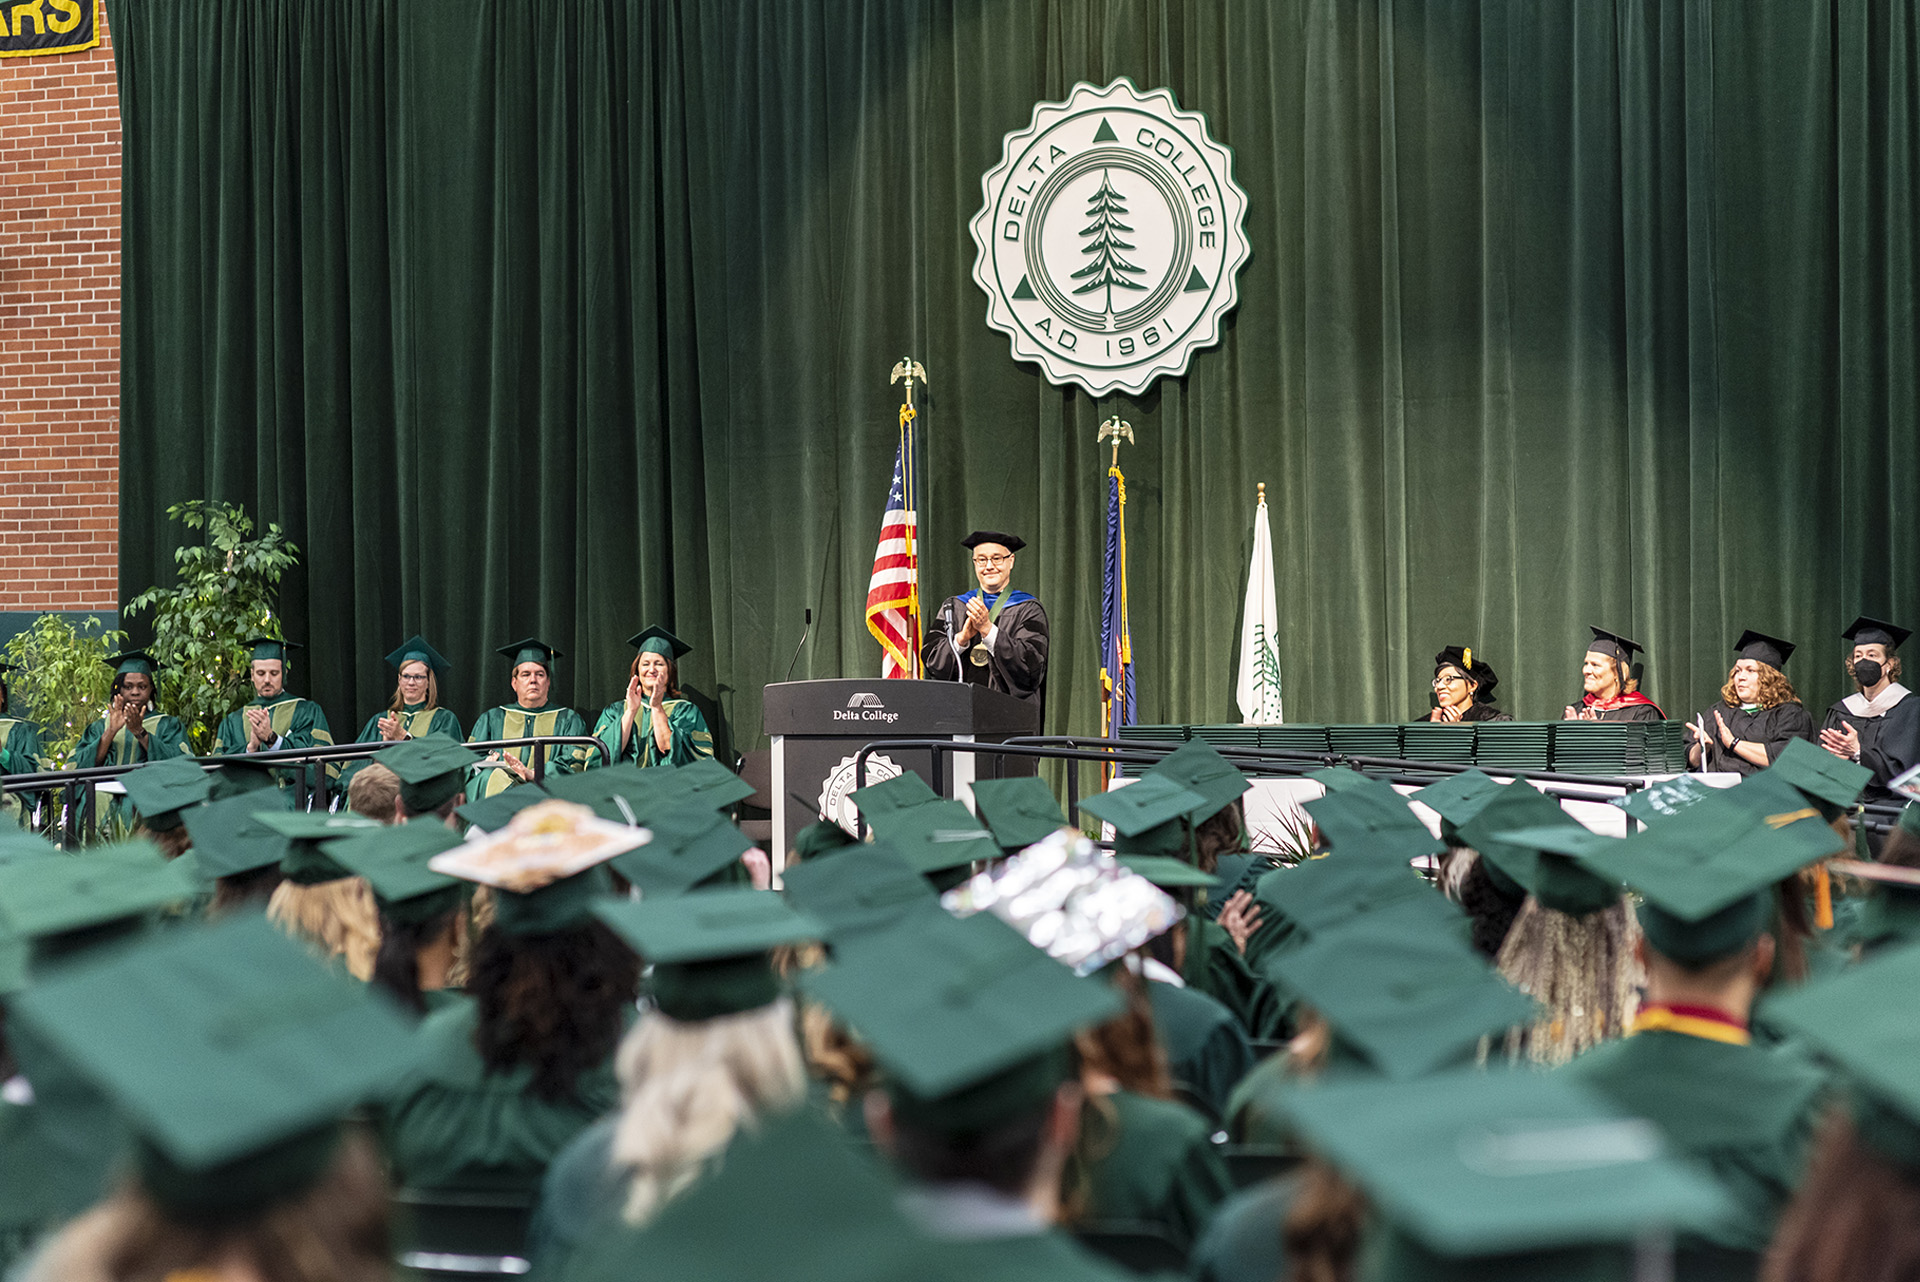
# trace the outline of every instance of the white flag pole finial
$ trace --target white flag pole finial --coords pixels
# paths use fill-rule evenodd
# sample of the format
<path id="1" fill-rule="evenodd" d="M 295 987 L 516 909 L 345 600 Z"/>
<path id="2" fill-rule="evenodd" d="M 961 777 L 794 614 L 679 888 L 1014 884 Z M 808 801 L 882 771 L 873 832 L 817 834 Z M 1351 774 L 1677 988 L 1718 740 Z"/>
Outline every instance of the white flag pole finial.
<path id="1" fill-rule="evenodd" d="M 1244 604 L 1240 640 L 1240 662 L 1235 697 L 1245 724 L 1283 724 L 1282 682 L 1277 650 L 1278 626 L 1277 599 L 1271 537 L 1264 483 L 1257 483 L 1252 555 Z"/>

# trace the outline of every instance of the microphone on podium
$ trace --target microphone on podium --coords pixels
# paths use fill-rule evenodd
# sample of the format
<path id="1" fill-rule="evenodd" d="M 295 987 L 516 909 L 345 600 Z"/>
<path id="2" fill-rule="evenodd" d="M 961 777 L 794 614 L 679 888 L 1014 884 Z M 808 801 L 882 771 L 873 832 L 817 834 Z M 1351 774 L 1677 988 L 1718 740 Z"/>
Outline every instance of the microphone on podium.
<path id="1" fill-rule="evenodd" d="M 794 652 L 785 676 L 784 680 L 791 680 L 793 670 L 802 649 L 806 643 L 810 634 L 812 612 L 809 606 L 805 611 L 803 634 Z"/>

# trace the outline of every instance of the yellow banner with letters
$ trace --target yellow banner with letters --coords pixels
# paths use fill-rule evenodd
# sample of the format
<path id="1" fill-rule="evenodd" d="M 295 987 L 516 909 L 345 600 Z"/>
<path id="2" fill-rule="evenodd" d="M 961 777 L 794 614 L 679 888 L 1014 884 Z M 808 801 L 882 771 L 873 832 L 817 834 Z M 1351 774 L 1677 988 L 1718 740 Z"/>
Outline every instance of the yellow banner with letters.
<path id="1" fill-rule="evenodd" d="M 102 0 L 0 0 L 0 58 L 65 54 L 93 48 L 100 43 Z"/>

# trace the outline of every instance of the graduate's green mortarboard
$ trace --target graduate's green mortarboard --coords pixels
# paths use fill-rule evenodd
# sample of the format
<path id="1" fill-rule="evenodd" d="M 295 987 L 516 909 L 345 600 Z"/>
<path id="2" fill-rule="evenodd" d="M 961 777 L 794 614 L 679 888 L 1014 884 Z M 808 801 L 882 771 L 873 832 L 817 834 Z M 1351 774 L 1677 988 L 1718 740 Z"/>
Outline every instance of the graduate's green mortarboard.
<path id="1" fill-rule="evenodd" d="M 852 791 L 847 795 L 870 825 L 877 816 L 915 807 L 940 799 L 940 795 L 931 788 L 922 777 L 911 770 Z"/>
<path id="2" fill-rule="evenodd" d="M 526 892 L 500 891 L 496 893 L 494 926 L 507 935 L 519 937 L 552 935 L 589 921 L 594 902 L 613 893 L 613 884 L 604 865 L 597 865 L 580 873 L 561 878 L 538 889 Z"/>
<path id="3" fill-rule="evenodd" d="M 493 832 L 505 827 L 520 810 L 549 799 L 551 795 L 537 783 L 522 783 L 508 788 L 492 796 L 464 804 L 455 810 L 457 816 L 482 832 Z M 575 776 L 559 776 L 570 779 Z"/>
<path id="4" fill-rule="evenodd" d="M 650 807 L 644 820 L 651 840 L 615 857 L 612 866 L 649 898 L 680 895 L 737 863 L 754 844 L 740 829 L 719 812 L 695 803 L 680 801 Z"/>
<path id="5" fill-rule="evenodd" d="M 1409 799 L 1425 805 L 1439 815 L 1442 837 L 1451 845 L 1465 844 L 1458 838 L 1459 830 L 1504 786 L 1480 770 L 1469 768 L 1415 791 Z"/>
<path id="6" fill-rule="evenodd" d="M 629 638 L 627 643 L 641 653 L 654 653 L 675 661 L 691 651 L 691 646 L 664 627 L 655 625 Z"/>
<path id="7" fill-rule="evenodd" d="M 896 1114 L 910 1124 L 948 1132 L 977 1132 L 1039 1108 L 1072 1071 L 1068 1043 L 1074 1032 L 1122 1013 L 1125 1004 L 1109 984 L 1076 976 L 989 912 L 960 919 L 938 914 L 915 919 L 912 930 L 883 931 L 849 940 L 832 963 L 801 974 L 801 990 L 827 1008 L 869 1048 L 885 1071 Z"/>
<path id="8" fill-rule="evenodd" d="M 1739 659 L 1750 659 L 1774 668 L 1782 669 L 1796 647 L 1794 643 L 1747 628 L 1736 642 L 1734 649 Z"/>
<path id="9" fill-rule="evenodd" d="M 28 940 L 0 934 L 0 999 L 5 999 L 25 987 L 28 977 L 31 948 Z"/>
<path id="10" fill-rule="evenodd" d="M 1186 816 L 1207 803 L 1198 793 L 1165 776 L 1148 772 L 1130 784 L 1080 798 L 1080 809 L 1100 821 L 1112 824 L 1116 834 L 1114 845 L 1115 854 L 1173 856 L 1185 848 L 1187 835 Z"/>
<path id="11" fill-rule="evenodd" d="M 481 761 L 483 757 L 443 734 L 430 734 L 397 743 L 373 755 L 372 759 L 392 771 L 399 778 L 401 798 L 408 809 L 418 815 L 432 811 L 463 789 L 469 768 Z"/>
<path id="12" fill-rule="evenodd" d="M 1807 740 L 1793 738 L 1772 762 L 1769 772 L 1791 784 L 1822 810 L 1824 816 L 1830 822 L 1853 807 L 1861 792 L 1872 779 L 1872 772 L 1869 768 L 1837 756 Z"/>
<path id="13" fill-rule="evenodd" d="M 1534 1002 L 1502 979 L 1457 932 L 1433 922 L 1413 927 L 1401 914 L 1364 916 L 1313 937 L 1304 947 L 1272 957 L 1264 966 L 1268 977 L 1320 1013 L 1340 1039 L 1384 1075 L 1401 1079 L 1424 1075 L 1469 1058 L 1482 1038 L 1533 1019 Z"/>
<path id="14" fill-rule="evenodd" d="M 289 659 L 288 650 L 303 648 L 298 644 L 280 638 L 265 636 L 257 636 L 245 640 L 242 644 L 248 648 L 250 660 L 256 661 L 275 660 L 285 662 Z"/>
<path id="15" fill-rule="evenodd" d="M 50 842 L 36 834 L 22 832 L 15 829 L 0 830 L 0 867 L 53 856 L 60 856 L 61 852 Z"/>
<path id="16" fill-rule="evenodd" d="M 1610 802 L 1642 824 L 1652 824 L 1674 815 L 1721 790 L 1690 775 L 1682 775 L 1672 779 L 1660 781 Z"/>
<path id="17" fill-rule="evenodd" d="M 1167 890 L 1194 888 L 1217 889 L 1222 884 L 1221 879 L 1183 860 L 1167 856 L 1129 855 L 1118 858 L 1120 865 L 1146 878 L 1155 885 Z"/>
<path id="18" fill-rule="evenodd" d="M 889 843 L 926 876 L 975 862 L 998 860 L 1003 853 L 990 832 L 958 801 L 938 799 L 923 805 L 870 818 L 870 826 L 876 837 Z"/>
<path id="19" fill-rule="evenodd" d="M 151 676 L 155 674 L 157 666 L 156 662 L 150 653 L 144 650 L 132 650 L 104 658 L 103 662 L 117 674 L 142 673 Z"/>
<path id="20" fill-rule="evenodd" d="M 650 840 L 646 831 L 601 820 L 586 807 L 554 798 L 516 814 L 506 827 L 484 838 L 463 842 L 431 858 L 431 870 L 493 887 L 495 894 L 494 928 L 509 936 L 552 935 L 590 920 L 593 898 L 612 892 L 607 862 Z"/>
<path id="21" fill-rule="evenodd" d="M 1644 651 L 1644 647 L 1639 643 L 1613 632 L 1589 625 L 1592 638 L 1586 648 L 1586 652 L 1601 654 L 1631 665 L 1633 653 Z"/>
<path id="22" fill-rule="evenodd" d="M 725 810 L 755 795 L 755 787 L 714 758 L 703 758 L 665 771 L 670 785 L 689 801 L 718 810 Z M 657 774 L 663 773 L 660 766 L 647 768 Z"/>
<path id="23" fill-rule="evenodd" d="M 373 988 L 322 963 L 260 916 L 240 914 L 215 924 L 168 931 L 98 962 L 83 963 L 34 985 L 10 1010 L 104 1093 L 137 1133 L 138 1174 L 147 1192 L 180 1219 L 231 1220 L 308 1188 L 326 1169 L 336 1148 L 338 1118 L 363 1101 L 377 1098 L 408 1071 L 417 1053 L 412 1023 Z"/>
<path id="24" fill-rule="evenodd" d="M 33 942 L 138 916 L 195 895 L 197 887 L 187 868 L 165 858 L 146 841 L 132 841 L 117 845 L 92 848 L 81 854 L 0 864 L 0 934 Z"/>
<path id="25" fill-rule="evenodd" d="M 400 825 L 385 826 L 370 832 L 325 842 L 324 852 L 347 871 L 368 881 L 383 916 L 405 926 L 434 920 L 459 907 L 465 893 L 465 882 L 431 869 L 427 864 L 435 855 L 462 845 L 462 838 L 436 818 L 422 817 Z"/>
<path id="26" fill-rule="evenodd" d="M 644 812 L 664 799 L 669 804 L 676 804 L 679 790 L 668 785 L 667 781 L 673 773 L 672 768 L 639 766 L 632 763 L 619 764 L 568 774 L 550 774 L 544 786 L 550 796 L 592 808 L 601 819 L 618 823 L 640 823 Z"/>
<path id="27" fill-rule="evenodd" d="M 1162 759 L 1144 773 L 1168 778 L 1202 797 L 1204 804 L 1196 808 L 1186 817 L 1197 825 L 1238 799 L 1252 785 L 1246 776 L 1209 743 L 1193 739 Z"/>
<path id="28" fill-rule="evenodd" d="M 981 820 L 1003 851 L 1011 852 L 1033 844 L 1068 825 L 1050 787 L 1036 776 L 1024 776 L 1019 778 L 977 781 L 972 785 L 975 807 Z"/>
<path id="29" fill-rule="evenodd" d="M 1840 1065 L 1850 1086 L 1850 1103 L 1860 1140 L 1907 1170 L 1920 1172 L 1920 1025 L 1912 1016 L 1912 996 L 1920 987 L 1920 946 L 1909 945 L 1877 954 L 1848 970 L 1769 999 L 1767 1019 Z"/>
<path id="30" fill-rule="evenodd" d="M 1898 648 L 1911 634 L 1911 630 L 1886 621 L 1860 616 L 1840 635 L 1855 645 L 1879 644 L 1891 651 Z"/>
<path id="31" fill-rule="evenodd" d="M 1521 1254 L 1624 1243 L 1661 1230 L 1711 1230 L 1731 1220 L 1736 1208 L 1715 1181 L 1668 1155 L 1660 1130 L 1648 1120 L 1628 1117 L 1567 1075 L 1501 1070 L 1449 1073 L 1409 1082 L 1352 1079 L 1285 1094 L 1280 1103 L 1305 1143 L 1362 1187 L 1383 1221 L 1448 1261 L 1489 1258 L 1487 1270 L 1398 1273 L 1387 1276 L 1541 1278 L 1607 1276 L 1556 1271 L 1550 1258 L 1529 1269 Z"/>
<path id="32" fill-rule="evenodd" d="M 1006 547 L 1008 551 L 1016 553 L 1026 546 L 1025 540 L 1016 535 L 1000 531 L 988 530 L 975 530 L 961 541 L 961 545 L 970 549 L 986 543 L 996 544 Z"/>
<path id="33" fill-rule="evenodd" d="M 168 831 L 180 825 L 183 811 L 205 802 L 212 793 L 212 780 L 207 772 L 190 758 L 171 758 L 142 765 L 121 777 L 127 797 L 148 829 L 157 832 Z"/>
<path id="34" fill-rule="evenodd" d="M 1388 854 L 1409 862 L 1417 856 L 1445 852 L 1446 843 L 1433 835 L 1410 809 L 1406 798 L 1385 783 L 1368 779 L 1364 785 L 1345 788 L 1303 803 L 1303 808 L 1309 813 L 1335 854 L 1373 853 Z"/>
<path id="35" fill-rule="evenodd" d="M 1331 931 L 1361 916 L 1384 913 L 1446 928 L 1458 928 L 1466 921 L 1460 907 L 1436 892 L 1404 860 L 1376 855 L 1335 854 L 1271 872 L 1258 882 L 1257 898 L 1276 913 L 1310 935 Z"/>
<path id="36" fill-rule="evenodd" d="M 828 854 L 861 844 L 850 832 L 831 820 L 819 819 L 801 829 L 793 840 L 791 853 L 794 860 L 810 862 Z"/>
<path id="37" fill-rule="evenodd" d="M 1684 966 L 1698 967 L 1735 954 L 1750 944 L 1773 918 L 1773 884 L 1844 848 L 1844 842 L 1796 787 L 1764 771 L 1647 829 L 1582 857 L 1588 870 L 1636 889 L 1645 900 L 1638 917 L 1650 947 Z"/>
<path id="38" fill-rule="evenodd" d="M 1537 845 L 1510 835 L 1521 829 L 1577 829 L 1584 834 L 1589 831 L 1553 800 L 1524 782 L 1516 782 L 1488 801 L 1461 830 L 1463 840 L 1506 877 L 1532 895 L 1544 908 L 1581 918 L 1620 902 L 1621 887 L 1595 874 L 1556 847 Z"/>
<path id="39" fill-rule="evenodd" d="M 187 812 L 185 822 L 193 842 L 189 857 L 198 873 L 208 879 L 237 875 L 284 862 L 291 846 L 288 838 L 255 817 L 262 806 L 260 799 L 247 793 L 212 802 Z"/>
<path id="40" fill-rule="evenodd" d="M 394 651 L 386 656 L 386 661 L 397 670 L 402 669 L 407 663 L 418 661 L 426 663 L 433 672 L 443 677 L 450 671 L 452 664 L 433 647 L 420 634 L 415 634 Z"/>
<path id="41" fill-rule="evenodd" d="M 555 660 L 565 655 L 543 641 L 530 637 L 495 649 L 496 653 L 508 658 L 511 668 L 530 661 L 541 664 L 551 673 Z"/>
<path id="42" fill-rule="evenodd" d="M 863 844 L 831 859 L 811 860 L 783 870 L 782 891 L 791 903 L 823 924 L 828 942 L 837 942 L 855 935 L 888 928 L 906 918 L 928 912 L 943 913 L 934 890 L 911 862 L 884 843 Z"/>
<path id="43" fill-rule="evenodd" d="M 254 813 L 257 820 L 290 841 L 288 852 L 281 864 L 286 879 L 300 885 L 314 885 L 350 876 L 321 849 L 322 842 L 382 827 L 378 822 L 353 812 L 289 811 L 257 807 Z"/>
<path id="44" fill-rule="evenodd" d="M 1327 794 L 1363 787 L 1372 782 L 1371 777 L 1349 767 L 1337 766 L 1318 769 L 1307 773 L 1304 777 L 1320 784 Z"/>
<path id="45" fill-rule="evenodd" d="M 656 1007 L 671 1019 L 688 1022 L 737 1014 L 769 1005 L 782 994 L 769 952 L 777 946 L 824 939 L 827 930 L 820 922 L 791 906 L 775 892 L 749 889 L 699 890 L 671 900 L 604 900 L 594 906 L 595 915 L 652 965 L 649 988 Z"/>
<path id="46" fill-rule="evenodd" d="M 212 798 L 218 800 L 251 792 L 278 790 L 278 782 L 272 765 L 242 756 L 202 757 L 203 764 L 216 764 L 218 768 L 213 777 Z"/>

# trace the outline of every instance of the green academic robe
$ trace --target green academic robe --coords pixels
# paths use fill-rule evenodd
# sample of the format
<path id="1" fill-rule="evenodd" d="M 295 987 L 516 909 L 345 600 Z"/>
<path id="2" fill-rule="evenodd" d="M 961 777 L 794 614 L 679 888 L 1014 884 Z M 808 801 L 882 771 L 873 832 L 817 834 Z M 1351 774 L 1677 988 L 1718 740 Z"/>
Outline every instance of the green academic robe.
<path id="1" fill-rule="evenodd" d="M 0 716 L 0 775 L 36 773 L 41 770 L 41 741 L 39 727 L 33 722 L 23 718 Z"/>
<path id="2" fill-rule="evenodd" d="M 621 751 L 619 740 L 625 701 L 621 699 L 609 704 L 600 715 L 593 732 L 607 747 L 607 763 L 633 763 L 643 767 L 666 763 L 677 766 L 714 755 L 711 733 L 698 708 L 688 699 L 666 699 L 663 704 L 667 713 L 670 739 L 668 753 L 661 753 L 650 730 L 651 715 L 645 708 L 637 715 L 626 749 Z"/>
<path id="3" fill-rule="evenodd" d="M 149 713 L 144 720 L 148 741 L 144 748 L 124 726 L 115 733 L 104 761 L 96 763 L 95 757 L 106 726 L 105 717 L 96 719 L 87 727 L 75 751 L 74 766 L 82 769 L 102 765 L 129 765 L 174 758 L 185 754 L 185 734 L 183 725 L 177 718 L 167 714 Z"/>
<path id="4" fill-rule="evenodd" d="M 1065 1234 L 1056 1230 L 1037 1233 L 943 1240 L 938 1248 L 941 1258 L 953 1267 L 955 1276 L 974 1282 L 1136 1282 L 1136 1276 L 1098 1257 Z"/>
<path id="5" fill-rule="evenodd" d="M 423 704 L 407 706 L 396 713 L 384 709 L 369 719 L 355 741 L 359 743 L 375 743 L 383 741 L 379 726 L 380 720 L 391 715 L 399 719 L 407 738 L 419 738 L 431 734 L 442 734 L 458 742 L 464 737 L 458 717 L 446 708 L 428 708 Z M 361 760 L 347 763 L 341 769 L 339 783 L 343 789 L 366 762 Z"/>
<path id="6" fill-rule="evenodd" d="M 577 1134 L 552 1160 L 540 1185 L 540 1194 L 528 1233 L 528 1256 L 537 1277 L 550 1278 L 562 1276 L 572 1255 L 598 1232 L 616 1228 L 629 1181 L 612 1166 L 612 1146 L 620 1115 L 614 1113 L 600 1119 Z"/>
<path id="7" fill-rule="evenodd" d="M 1180 1103 L 1121 1091 L 1090 1101 L 1083 1114 L 1081 1151 L 1094 1155 L 1086 1170 L 1090 1193 L 1087 1218 L 1091 1222 L 1123 1220 L 1156 1224 L 1183 1248 L 1190 1246 L 1232 1187 L 1224 1162 L 1210 1138 L 1213 1127 L 1195 1111 Z"/>
<path id="8" fill-rule="evenodd" d="M 1215 1118 L 1225 1118 L 1228 1100 L 1235 1086 L 1253 1066 L 1253 1055 L 1248 1038 L 1230 1009 L 1206 993 L 1164 982 L 1148 982 L 1147 988 L 1156 1031 L 1167 1056 L 1172 1077 L 1206 1102 Z"/>
<path id="9" fill-rule="evenodd" d="M 1282 993 L 1248 964 L 1225 929 L 1211 920 L 1188 918 L 1183 976 L 1190 988 L 1213 997 L 1231 1011 L 1249 1037 L 1262 1040 L 1277 1039 L 1285 1035 L 1290 1004 Z"/>
<path id="10" fill-rule="evenodd" d="M 1594 1048 L 1561 1069 L 1633 1113 L 1658 1124 L 1679 1154 L 1696 1160 L 1716 1176 L 1743 1211 L 1738 1222 L 1704 1248 L 1757 1253 L 1770 1241 L 1777 1218 L 1800 1180 L 1815 1125 L 1827 1100 L 1826 1077 L 1795 1048 L 1731 1044 L 1670 1030 L 1648 1030 Z M 1681 1254 L 1703 1255 L 1703 1245 L 1681 1243 Z M 1675 1277 L 1703 1276 L 1702 1270 L 1677 1268 Z"/>
<path id="11" fill-rule="evenodd" d="M 213 755 L 236 755 L 248 752 L 248 733 L 244 708 L 266 708 L 277 741 L 262 745 L 260 751 L 291 750 L 333 745 L 334 741 L 325 714 L 318 704 L 308 699 L 283 694 L 272 701 L 256 697 L 224 718 L 216 732 L 213 748 Z M 283 785 L 291 783 L 296 772 L 285 770 L 276 772 Z M 328 765 L 328 778 L 338 779 L 339 765 Z"/>
<path id="12" fill-rule="evenodd" d="M 1222 1203 L 1190 1255 L 1190 1277 L 1197 1282 L 1282 1282 L 1289 1275 L 1282 1237 L 1284 1222 L 1296 1195 L 1300 1179 L 1298 1172 L 1293 1172 L 1239 1191 Z"/>
<path id="13" fill-rule="evenodd" d="M 384 1110 L 383 1128 L 396 1184 L 417 1188 L 476 1191 L 534 1191 L 552 1160 L 582 1130 L 619 1106 L 619 1092 L 611 1056 L 577 1080 L 574 1098 L 550 1102 L 530 1092 L 531 1070 L 523 1066 L 502 1074 L 486 1071 L 473 1042 L 479 1012 L 472 999 L 461 999 L 429 1014 L 419 1027 L 420 1060 L 412 1076 L 396 1092 Z"/>
<path id="14" fill-rule="evenodd" d="M 476 722 L 468 738 L 469 743 L 549 736 L 587 736 L 584 720 L 572 708 L 552 705 L 537 709 L 527 709 L 515 704 L 488 708 Z M 475 769 L 465 789 L 467 800 L 471 801 L 498 794 L 519 780 L 505 768 Z M 592 749 L 569 747 L 553 749 L 548 758 L 550 767 L 562 773 L 569 773 L 584 768 Z M 530 747 L 504 749 L 505 754 L 530 765 L 532 751 Z"/>

